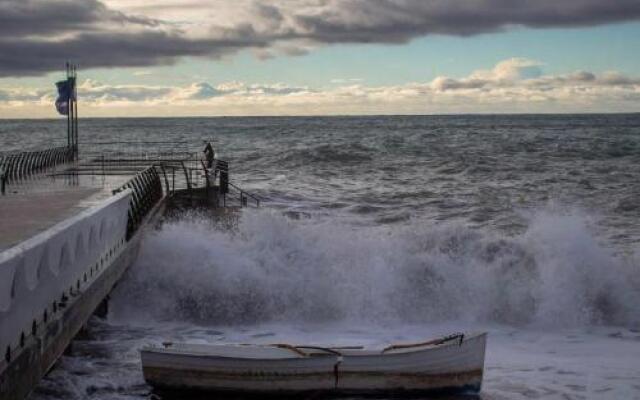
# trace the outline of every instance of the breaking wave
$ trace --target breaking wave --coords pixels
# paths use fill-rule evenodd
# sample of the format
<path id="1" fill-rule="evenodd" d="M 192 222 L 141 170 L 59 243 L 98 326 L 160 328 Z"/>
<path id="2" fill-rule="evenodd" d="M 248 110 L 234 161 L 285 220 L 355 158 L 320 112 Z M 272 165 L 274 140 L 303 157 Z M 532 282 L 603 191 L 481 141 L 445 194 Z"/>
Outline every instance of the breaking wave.
<path id="1" fill-rule="evenodd" d="M 244 212 L 233 229 L 220 229 L 203 219 L 192 218 L 164 225 L 162 229 L 149 235 L 143 244 L 138 261 L 115 292 L 114 305 L 119 314 L 145 315 L 155 320 L 194 322 L 204 324 L 245 324 L 270 321 L 316 321 L 347 320 L 388 323 L 399 322 L 436 322 L 452 320 L 487 321 L 521 325 L 572 326 L 590 324 L 637 326 L 640 322 L 640 264 L 635 255 L 620 256 L 599 244 L 590 231 L 587 219 L 580 216 L 541 212 L 531 217 L 527 232 L 511 237 L 471 229 L 461 224 L 435 224 L 423 221 L 411 221 L 404 227 L 357 228 L 336 223 L 290 219 L 271 210 Z"/>

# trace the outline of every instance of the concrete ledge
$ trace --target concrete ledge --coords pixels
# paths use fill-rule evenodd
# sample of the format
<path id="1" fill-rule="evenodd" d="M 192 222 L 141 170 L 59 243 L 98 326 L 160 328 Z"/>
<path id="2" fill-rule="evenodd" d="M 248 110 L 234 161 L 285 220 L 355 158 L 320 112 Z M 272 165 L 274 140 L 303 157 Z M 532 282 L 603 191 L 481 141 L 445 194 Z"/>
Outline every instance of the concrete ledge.
<path id="1" fill-rule="evenodd" d="M 42 332 L 30 337 L 17 357 L 8 366 L 3 359 L 5 369 L 0 374 L 0 400 L 23 400 L 37 384 L 42 377 L 53 365 L 103 300 L 109 293 L 125 271 L 134 261 L 138 253 L 140 241 L 140 235 L 136 235 L 126 246 L 124 250 L 94 283 L 82 292 L 77 292 L 74 297 L 70 297 L 59 313 L 43 328 Z"/>
<path id="2" fill-rule="evenodd" d="M 91 283 L 72 292 L 65 301 L 58 301 L 57 313 L 50 316 L 46 322 L 37 327 L 37 332 L 28 336 L 11 362 L 7 362 L 4 358 L 0 360 L 0 400 L 21 400 L 27 397 L 40 380 L 54 364 L 90 317 L 110 292 L 127 269 L 136 259 L 142 237 L 146 228 L 154 223 L 164 207 L 164 202 L 160 201 L 145 220 L 144 226 L 129 241 L 125 243 L 118 255 L 108 264 L 101 267 L 101 271 Z"/>
<path id="3" fill-rule="evenodd" d="M 0 356 L 11 361 L 13 351 L 23 345 L 25 339 L 43 322 L 56 312 L 57 307 L 56 302 L 63 301 L 81 286 L 85 287 L 98 277 L 104 270 L 104 263 L 110 264 L 125 247 L 125 241 L 127 218 L 131 193 L 128 191 L 112 197 L 98 205 L 82 212 L 11 248 L 0 253 Z"/>

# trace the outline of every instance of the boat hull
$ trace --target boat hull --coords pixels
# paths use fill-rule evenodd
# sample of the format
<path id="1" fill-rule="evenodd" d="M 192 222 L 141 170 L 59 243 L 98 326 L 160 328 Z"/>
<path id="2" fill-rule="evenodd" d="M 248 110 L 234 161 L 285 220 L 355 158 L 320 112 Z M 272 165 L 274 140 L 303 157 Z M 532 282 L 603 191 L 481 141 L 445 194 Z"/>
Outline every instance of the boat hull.
<path id="1" fill-rule="evenodd" d="M 216 391 L 252 394 L 292 394 L 304 392 L 326 392 L 352 394 L 437 392 L 450 391 L 475 392 L 480 390 L 482 381 L 486 335 L 482 334 L 464 340 L 461 344 L 456 343 L 417 350 L 409 350 L 386 353 L 365 352 L 361 354 L 346 352 L 341 355 L 325 355 L 308 357 L 280 358 L 248 359 L 184 353 L 180 351 L 169 352 L 164 349 L 143 349 L 142 354 L 143 372 L 146 381 L 159 390 L 170 390 Z"/>

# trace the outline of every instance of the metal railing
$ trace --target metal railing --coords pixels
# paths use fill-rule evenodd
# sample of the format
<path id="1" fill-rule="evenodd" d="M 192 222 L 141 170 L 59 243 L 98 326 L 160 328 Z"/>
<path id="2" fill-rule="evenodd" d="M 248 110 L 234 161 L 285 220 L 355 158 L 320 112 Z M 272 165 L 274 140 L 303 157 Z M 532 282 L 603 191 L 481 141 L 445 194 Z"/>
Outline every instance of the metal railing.
<path id="1" fill-rule="evenodd" d="M 158 141 L 137 141 L 117 140 L 115 141 L 94 141 L 82 143 L 82 148 L 85 158 L 99 158 L 106 154 L 111 158 L 136 159 L 147 161 L 170 158 L 175 159 L 189 159 L 198 157 L 200 145 L 199 142 L 189 141 L 176 141 L 172 140 Z"/>
<path id="2" fill-rule="evenodd" d="M 131 189 L 133 193 L 128 213 L 127 230 L 127 241 L 131 238 L 145 218 L 153 208 L 163 197 L 162 182 L 155 166 L 151 166 L 138 173 L 126 183 L 113 191 L 114 195 L 127 189 Z"/>
<path id="3" fill-rule="evenodd" d="M 256 196 L 249 193 L 230 183 L 228 162 L 218 159 L 214 159 L 207 162 L 203 157 L 202 151 L 197 150 L 201 142 L 185 141 L 161 141 L 99 141 L 90 143 L 93 148 L 87 150 L 88 156 L 79 166 L 78 174 L 91 174 L 118 175 L 153 165 L 162 176 L 167 195 L 171 195 L 177 190 L 186 190 L 190 193 L 193 189 L 204 188 L 208 191 L 215 190 L 222 206 L 226 206 L 228 194 L 230 205 L 235 205 L 235 196 L 242 207 L 252 205 L 259 206 L 261 200 Z"/>
<path id="4" fill-rule="evenodd" d="M 260 207 L 260 201 L 261 201 L 259 197 L 255 195 L 245 191 L 237 186 L 229 182 L 229 187 L 233 188 L 236 193 L 238 197 L 239 201 L 241 207 L 248 207 L 252 205 L 256 207 Z M 224 201 L 226 207 L 226 195 Z M 252 202 L 249 201 L 251 198 Z"/>
<path id="5" fill-rule="evenodd" d="M 63 146 L 40 151 L 34 151 L 14 153 L 5 155 L 0 155 L 0 187 L 2 194 L 5 194 L 6 184 L 17 182 L 27 178 L 39 172 L 43 172 L 60 164 L 68 163 L 74 161 L 74 153 L 72 147 Z"/>
<path id="6" fill-rule="evenodd" d="M 149 145 L 156 142 L 148 142 L 145 148 L 135 149 L 136 142 L 127 143 L 135 148 L 128 148 L 121 142 L 100 142 L 94 144 L 112 146 L 112 149 L 98 151 L 94 149 L 87 157 L 80 161 L 71 168 L 52 175 L 93 175 L 114 176 L 132 175 L 136 176 L 119 190 L 129 184 L 136 184 L 142 175 L 153 173 L 161 192 L 163 188 L 166 195 L 171 196 L 177 191 L 185 191 L 197 197 L 196 192 L 202 188 L 206 189 L 207 196 L 216 196 L 218 206 L 238 206 L 243 207 L 254 206 L 259 207 L 261 200 L 256 196 L 244 190 L 230 182 L 228 162 L 220 159 L 205 160 L 198 152 L 187 149 L 179 149 L 178 145 L 173 149 L 169 146 L 157 149 L 149 149 Z M 132 223 L 132 229 L 137 228 L 139 210 L 133 210 Z M 158 142 L 166 145 L 171 142 Z M 134 197 L 141 197 L 138 193 Z"/>
<path id="7" fill-rule="evenodd" d="M 221 196 L 223 206 L 225 207 L 232 204 L 227 204 L 227 199 L 229 194 L 235 194 L 238 198 L 240 207 L 248 207 L 249 205 L 260 206 L 260 198 L 244 190 L 230 182 L 229 175 L 229 166 L 227 161 L 217 159 L 213 160 L 211 168 L 207 168 L 204 162 L 201 164 L 204 171 L 204 175 L 206 183 L 206 187 L 215 186 L 216 179 L 218 179 L 218 192 Z M 249 198 L 254 201 L 251 203 L 249 202 Z"/>

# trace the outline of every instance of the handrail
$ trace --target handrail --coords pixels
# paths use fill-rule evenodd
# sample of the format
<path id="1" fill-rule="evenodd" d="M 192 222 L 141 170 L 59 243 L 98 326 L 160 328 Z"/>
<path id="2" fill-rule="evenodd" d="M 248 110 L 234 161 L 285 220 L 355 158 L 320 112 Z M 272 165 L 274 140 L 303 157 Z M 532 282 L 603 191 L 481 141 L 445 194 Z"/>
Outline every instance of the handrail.
<path id="1" fill-rule="evenodd" d="M 256 202 L 260 202 L 261 200 L 259 197 L 243 190 L 236 185 L 230 182 L 228 184 L 240 192 L 250 197 L 256 201 Z"/>
<path id="2" fill-rule="evenodd" d="M 107 145 L 130 144 L 138 144 L 142 145 L 157 144 L 162 144 L 177 145 L 175 144 L 191 145 L 193 142 L 185 141 L 175 141 L 171 140 L 165 141 L 132 141 L 122 140 L 120 141 L 83 141 L 84 144 L 99 145 Z"/>
<path id="3" fill-rule="evenodd" d="M 113 191 L 114 195 L 129 188 L 133 192 L 128 213 L 127 230 L 126 240 L 129 240 L 133 235 L 141 224 L 146 216 L 163 196 L 161 179 L 154 165 L 138 173 L 126 183 Z"/>
<path id="4" fill-rule="evenodd" d="M 4 166 L 1 163 L 0 165 L 0 194 L 4 195 L 6 190 L 6 182 L 7 180 Z"/>
<path id="5" fill-rule="evenodd" d="M 236 185 L 230 182 L 229 175 L 229 166 L 227 161 L 218 159 L 214 159 L 212 165 L 213 178 L 214 183 L 217 175 L 219 175 L 219 184 L 218 188 L 219 192 L 222 196 L 224 206 L 226 206 L 226 196 L 229 191 L 229 186 L 239 192 L 240 202 L 241 207 L 248 207 L 248 198 L 253 199 L 256 207 L 260 207 L 260 198 L 242 189 Z M 208 178 L 209 172 L 204 161 L 203 160 L 202 165 L 205 172 L 205 178 L 209 185 L 209 180 Z"/>
<path id="6" fill-rule="evenodd" d="M 183 162 L 196 162 L 200 160 L 196 157 L 190 158 L 147 158 L 143 157 L 139 158 L 129 158 L 125 157 L 104 159 L 104 162 L 100 156 L 99 158 L 90 159 L 90 162 L 97 162 L 111 164 L 111 163 L 116 164 L 139 163 L 148 163 L 149 161 L 166 162 L 176 162 L 174 163 Z M 163 155 L 168 155 L 167 153 Z"/>
<path id="7" fill-rule="evenodd" d="M 180 164 L 184 172 L 187 186 L 187 189 L 190 191 L 192 188 L 190 176 L 187 168 L 184 163 L 185 162 L 180 162 Z"/>
<path id="8" fill-rule="evenodd" d="M 228 181 L 228 185 L 232 187 L 239 192 L 240 198 L 240 202 L 242 207 L 247 207 L 248 205 L 247 197 L 251 198 L 255 201 L 256 207 L 260 207 L 260 205 L 261 199 L 257 196 L 245 191 L 234 184 Z"/>
<path id="9" fill-rule="evenodd" d="M 121 175 L 130 172 L 136 172 L 136 167 L 146 167 L 150 165 L 154 168 L 160 182 L 160 188 L 164 179 L 165 194 L 173 195 L 176 190 L 176 171 L 185 178 L 180 177 L 180 183 L 181 189 L 185 189 L 193 195 L 193 191 L 202 185 L 206 189 L 208 197 L 213 191 L 223 207 L 227 206 L 227 195 L 232 188 L 235 202 L 235 194 L 238 193 L 241 207 L 253 206 L 259 207 L 262 200 L 257 196 L 242 189 L 229 181 L 229 166 L 227 161 L 218 159 L 188 158 L 169 158 L 161 156 L 156 159 L 148 158 L 129 157 L 117 154 L 115 158 L 107 158 L 103 157 L 93 158 L 79 164 L 72 174 L 89 174 L 96 172 L 106 175 Z M 132 218 L 132 230 L 139 223 L 134 211 Z M 136 200 L 138 195 L 134 194 Z"/>
<path id="10" fill-rule="evenodd" d="M 3 186 L 9 183 L 17 182 L 27 178 L 36 173 L 44 171 L 57 165 L 74 161 L 73 147 L 62 146 L 39 151 L 17 152 L 0 155 L 0 177 Z"/>

